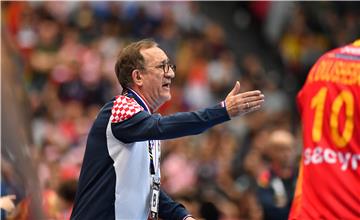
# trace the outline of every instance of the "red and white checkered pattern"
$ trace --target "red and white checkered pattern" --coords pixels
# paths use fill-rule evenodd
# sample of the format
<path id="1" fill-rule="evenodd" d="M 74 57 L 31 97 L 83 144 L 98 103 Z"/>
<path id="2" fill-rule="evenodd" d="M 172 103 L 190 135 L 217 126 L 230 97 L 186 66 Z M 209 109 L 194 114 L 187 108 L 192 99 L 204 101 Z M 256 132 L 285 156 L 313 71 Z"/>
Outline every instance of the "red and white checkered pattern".
<path id="1" fill-rule="evenodd" d="M 140 111 L 145 110 L 132 98 L 131 98 L 124 96 L 121 95 L 117 96 L 114 102 L 111 113 L 112 113 L 110 119 L 112 123 L 118 123 L 128 119 Z"/>

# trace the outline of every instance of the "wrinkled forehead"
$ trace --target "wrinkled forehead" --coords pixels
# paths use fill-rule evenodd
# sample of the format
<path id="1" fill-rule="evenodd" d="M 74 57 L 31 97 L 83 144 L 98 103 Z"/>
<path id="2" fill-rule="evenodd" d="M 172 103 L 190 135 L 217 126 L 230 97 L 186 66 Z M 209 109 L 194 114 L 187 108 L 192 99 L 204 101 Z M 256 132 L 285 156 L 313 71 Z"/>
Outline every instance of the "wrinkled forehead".
<path id="1" fill-rule="evenodd" d="M 158 47 L 150 47 L 152 48 L 144 49 L 140 50 L 140 52 L 143 56 L 147 65 L 156 65 L 165 61 L 168 61 L 168 58 L 166 54 L 163 50 Z"/>

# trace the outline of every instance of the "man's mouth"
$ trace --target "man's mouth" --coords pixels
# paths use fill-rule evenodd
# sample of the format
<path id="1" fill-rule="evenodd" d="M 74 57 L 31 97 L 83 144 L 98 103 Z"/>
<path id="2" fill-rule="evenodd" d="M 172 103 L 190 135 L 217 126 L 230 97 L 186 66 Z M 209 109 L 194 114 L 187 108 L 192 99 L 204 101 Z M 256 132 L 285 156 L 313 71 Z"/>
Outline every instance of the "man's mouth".
<path id="1" fill-rule="evenodd" d="M 169 88 L 170 88 L 171 83 L 164 83 L 162 86 L 162 87 Z"/>

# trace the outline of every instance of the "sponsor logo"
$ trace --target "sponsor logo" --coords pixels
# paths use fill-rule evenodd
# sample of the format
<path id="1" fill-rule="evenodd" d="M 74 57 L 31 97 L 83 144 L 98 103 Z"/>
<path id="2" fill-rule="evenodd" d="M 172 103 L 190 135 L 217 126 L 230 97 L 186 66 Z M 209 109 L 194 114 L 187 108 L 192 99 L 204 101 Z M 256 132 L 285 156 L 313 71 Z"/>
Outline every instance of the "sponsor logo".
<path id="1" fill-rule="evenodd" d="M 316 165 L 325 163 L 328 164 L 338 165 L 339 167 L 342 171 L 351 170 L 355 170 L 359 169 L 360 163 L 360 154 L 355 154 L 351 152 L 349 152 L 337 151 L 329 148 L 325 148 L 318 146 L 313 149 L 309 148 L 307 148 L 304 152 L 304 166 L 312 164 Z"/>

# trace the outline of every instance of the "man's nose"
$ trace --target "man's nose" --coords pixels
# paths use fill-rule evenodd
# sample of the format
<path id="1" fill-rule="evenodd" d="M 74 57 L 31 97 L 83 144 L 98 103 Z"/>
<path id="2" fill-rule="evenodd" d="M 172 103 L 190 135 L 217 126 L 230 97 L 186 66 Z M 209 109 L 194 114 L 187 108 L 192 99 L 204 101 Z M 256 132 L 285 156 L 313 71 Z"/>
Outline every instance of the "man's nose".
<path id="1" fill-rule="evenodd" d="M 175 73 L 173 69 L 171 68 L 170 67 L 168 73 L 165 74 L 166 77 L 171 78 L 175 78 Z"/>

